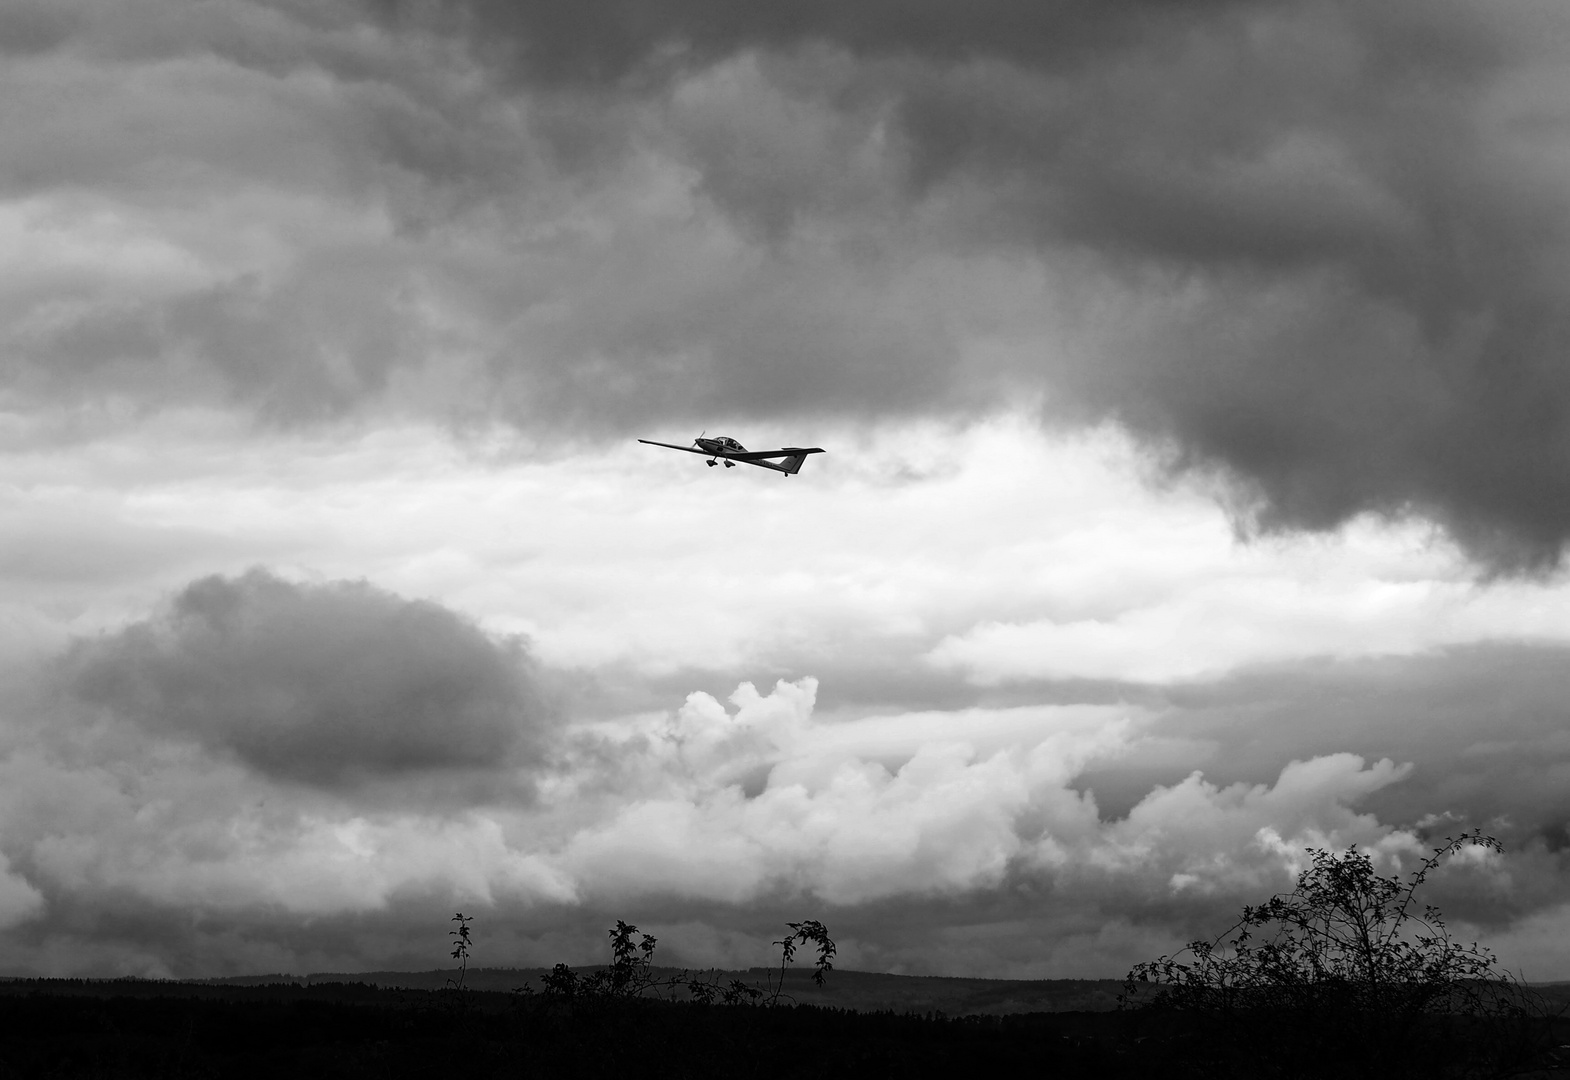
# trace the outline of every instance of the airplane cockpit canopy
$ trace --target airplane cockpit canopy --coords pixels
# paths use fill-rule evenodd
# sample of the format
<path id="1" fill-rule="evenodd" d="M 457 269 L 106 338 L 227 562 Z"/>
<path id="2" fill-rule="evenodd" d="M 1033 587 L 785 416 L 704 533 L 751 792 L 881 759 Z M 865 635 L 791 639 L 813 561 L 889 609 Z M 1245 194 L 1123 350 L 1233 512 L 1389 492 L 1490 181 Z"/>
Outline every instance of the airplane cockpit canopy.
<path id="1" fill-rule="evenodd" d="M 721 436 L 719 439 L 720 443 L 728 450 L 740 452 L 744 452 L 745 448 L 736 440 L 730 437 Z"/>

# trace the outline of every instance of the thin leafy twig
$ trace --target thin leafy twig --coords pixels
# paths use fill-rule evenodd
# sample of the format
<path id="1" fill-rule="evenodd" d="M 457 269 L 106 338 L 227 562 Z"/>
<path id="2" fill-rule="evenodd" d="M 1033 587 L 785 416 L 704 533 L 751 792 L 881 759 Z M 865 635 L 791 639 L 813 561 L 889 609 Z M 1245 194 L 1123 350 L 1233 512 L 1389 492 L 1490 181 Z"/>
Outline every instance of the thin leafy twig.
<path id="1" fill-rule="evenodd" d="M 472 939 L 469 925 L 474 918 L 465 916 L 461 912 L 456 914 L 451 921 L 460 923 L 458 929 L 449 932 L 449 936 L 455 939 L 455 946 L 450 956 L 460 961 L 459 973 L 457 979 L 448 979 L 448 986 L 461 992 L 465 987 L 467 965 Z"/>

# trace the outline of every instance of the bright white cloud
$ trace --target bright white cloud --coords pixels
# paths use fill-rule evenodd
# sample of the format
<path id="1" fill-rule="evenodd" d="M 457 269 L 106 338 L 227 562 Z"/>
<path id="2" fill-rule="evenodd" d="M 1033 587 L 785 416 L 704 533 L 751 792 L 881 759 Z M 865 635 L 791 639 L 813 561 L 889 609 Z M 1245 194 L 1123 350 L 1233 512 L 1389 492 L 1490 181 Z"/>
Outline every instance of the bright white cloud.
<path id="1" fill-rule="evenodd" d="M 943 639 L 927 656 L 933 664 L 961 671 L 982 685 L 1027 679 L 1088 677 L 1159 683 L 1218 676 L 1241 666 L 1323 656 L 1343 658 L 1379 655 L 1408 655 L 1442 646 L 1496 638 L 1563 640 L 1570 634 L 1570 606 L 1562 590 L 1507 583 L 1481 587 L 1440 566 L 1429 565 L 1427 576 L 1399 566 L 1390 539 L 1369 528 L 1335 545 L 1337 554 L 1364 564 L 1365 575 L 1354 575 L 1319 552 L 1238 550 L 1228 560 L 1210 559 L 1186 568 L 1193 573 L 1192 587 L 1178 591 L 1178 566 L 1170 580 L 1126 608 L 1101 618 L 1049 618 L 1017 623 L 987 621 Z M 1411 554 L 1424 561 L 1433 557 L 1419 548 Z"/>
<path id="2" fill-rule="evenodd" d="M 767 890 L 814 895 L 836 905 L 909 894 L 961 892 L 997 883 L 1022 847 L 1015 820 L 1042 800 L 1062 804 L 1063 786 L 1089 758 L 1121 747 L 1130 727 L 1117 709 L 1086 707 L 1043 708 L 891 717 L 844 725 L 824 725 L 811 719 L 816 682 L 781 683 L 766 697 L 745 683 L 733 697 L 734 716 L 705 695 L 695 695 L 646 750 L 648 766 L 664 774 L 664 793 L 625 804 L 613 818 L 574 838 L 562 856 L 590 893 L 609 888 L 613 896 L 649 890 L 741 901 L 757 898 Z M 1069 796 L 1076 831 L 1095 821 L 1094 804 Z M 742 789 L 749 778 L 757 785 L 750 797 Z M 934 720 L 947 732 L 935 738 Z"/>
<path id="3" fill-rule="evenodd" d="M 1153 790 L 1110 830 L 1106 843 L 1096 849 L 1095 862 L 1145 872 L 1154 867 L 1171 868 L 1170 888 L 1228 892 L 1284 886 L 1283 871 L 1294 874 L 1305 866 L 1304 851 L 1308 847 L 1342 850 L 1354 843 L 1384 854 L 1421 850 L 1411 833 L 1394 832 L 1371 815 L 1357 813 L 1349 808 L 1370 794 L 1403 778 L 1412 768 L 1385 759 L 1369 765 L 1357 755 L 1338 753 L 1286 764 L 1274 784 L 1237 784 L 1222 788 L 1208 782 L 1197 771 L 1178 784 Z"/>
<path id="4" fill-rule="evenodd" d="M 645 446 L 577 447 L 550 461 L 521 459 L 502 442 L 457 446 L 426 428 L 384 429 L 347 442 L 309 437 L 281 438 L 264 450 L 193 414 L 187 422 L 137 430 L 129 439 L 6 454 L 11 551 L 12 604 L 20 611 L 65 614 L 68 629 L 96 630 L 146 610 L 161 594 L 208 570 L 237 571 L 260 560 L 310 578 L 365 576 L 384 587 L 454 605 L 497 630 L 528 633 L 540 658 L 555 666 L 589 669 L 620 663 L 651 674 L 693 667 L 740 674 L 757 664 L 815 667 L 837 659 L 887 666 L 926 662 L 986 685 L 1022 679 L 1087 677 L 1157 682 L 1219 674 L 1245 664 L 1318 656 L 1399 654 L 1498 637 L 1570 640 L 1570 607 L 1563 582 L 1476 582 L 1454 552 L 1419 527 L 1361 522 L 1332 537 L 1238 540 L 1203 491 L 1143 485 L 1141 460 L 1117 434 L 1048 439 L 1021 422 L 801 432 L 732 430 L 750 441 L 808 437 L 831 450 L 789 480 L 744 469 L 715 475 L 686 456 Z"/>

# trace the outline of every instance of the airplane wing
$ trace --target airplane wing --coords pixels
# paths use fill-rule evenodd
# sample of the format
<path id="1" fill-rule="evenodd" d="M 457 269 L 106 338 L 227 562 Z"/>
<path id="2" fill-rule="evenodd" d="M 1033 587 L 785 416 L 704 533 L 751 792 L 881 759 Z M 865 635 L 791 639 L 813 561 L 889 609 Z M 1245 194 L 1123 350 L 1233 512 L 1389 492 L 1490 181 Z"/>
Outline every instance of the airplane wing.
<path id="1" fill-rule="evenodd" d="M 690 446 L 682 446 L 674 444 L 669 444 L 650 440 L 640 439 L 636 441 L 642 443 L 675 449 L 693 453 L 706 457 L 712 456 L 708 452 L 698 448 Z"/>

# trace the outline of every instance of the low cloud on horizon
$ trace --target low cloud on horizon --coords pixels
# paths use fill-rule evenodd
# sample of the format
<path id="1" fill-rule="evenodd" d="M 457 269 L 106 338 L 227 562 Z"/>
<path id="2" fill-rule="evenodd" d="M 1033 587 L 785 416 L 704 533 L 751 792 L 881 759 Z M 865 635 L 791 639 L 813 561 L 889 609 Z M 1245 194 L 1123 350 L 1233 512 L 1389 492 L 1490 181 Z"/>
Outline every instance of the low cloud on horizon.
<path id="1" fill-rule="evenodd" d="M 1 963 L 9 973 L 184 976 L 436 965 L 441 912 L 470 912 L 487 934 L 484 962 L 496 966 L 595 961 L 602 921 L 626 918 L 659 933 L 676 963 L 756 963 L 768 918 L 821 917 L 838 935 L 847 966 L 933 974 L 1114 977 L 1143 956 L 1221 924 L 1235 908 L 1288 886 L 1308 847 L 1363 845 L 1391 872 L 1409 870 L 1437 837 L 1480 825 L 1507 841 L 1506 855 L 1446 872 L 1436 886 L 1455 918 L 1505 937 L 1567 908 L 1565 802 L 1556 771 L 1564 732 L 1543 717 L 1544 703 L 1562 701 L 1566 646 L 1510 650 L 1512 677 L 1494 688 L 1490 744 L 1456 741 L 1465 722 L 1431 674 L 1481 687 L 1456 672 L 1496 669 L 1497 645 L 1396 660 L 1277 665 L 1187 687 L 1162 704 L 1083 703 L 886 713 L 826 721 L 815 717 L 816 678 L 783 679 L 763 693 L 745 681 L 723 702 L 700 690 L 657 712 L 560 725 L 540 709 L 541 686 L 551 683 L 519 643 L 495 639 L 436 603 L 406 601 L 358 582 L 293 583 L 260 569 L 192 583 L 145 621 L 72 645 L 40 675 L 29 723 L 12 716 L 4 768 L 5 867 L 0 882 Z M 1290 701 L 1335 700 L 1345 723 L 1259 724 L 1255 708 L 1305 681 Z M 1554 975 L 1568 958 L 1532 939 L 1533 955 L 1505 955 Z M 1022 956 L 1015 932 L 1037 939 Z"/>

